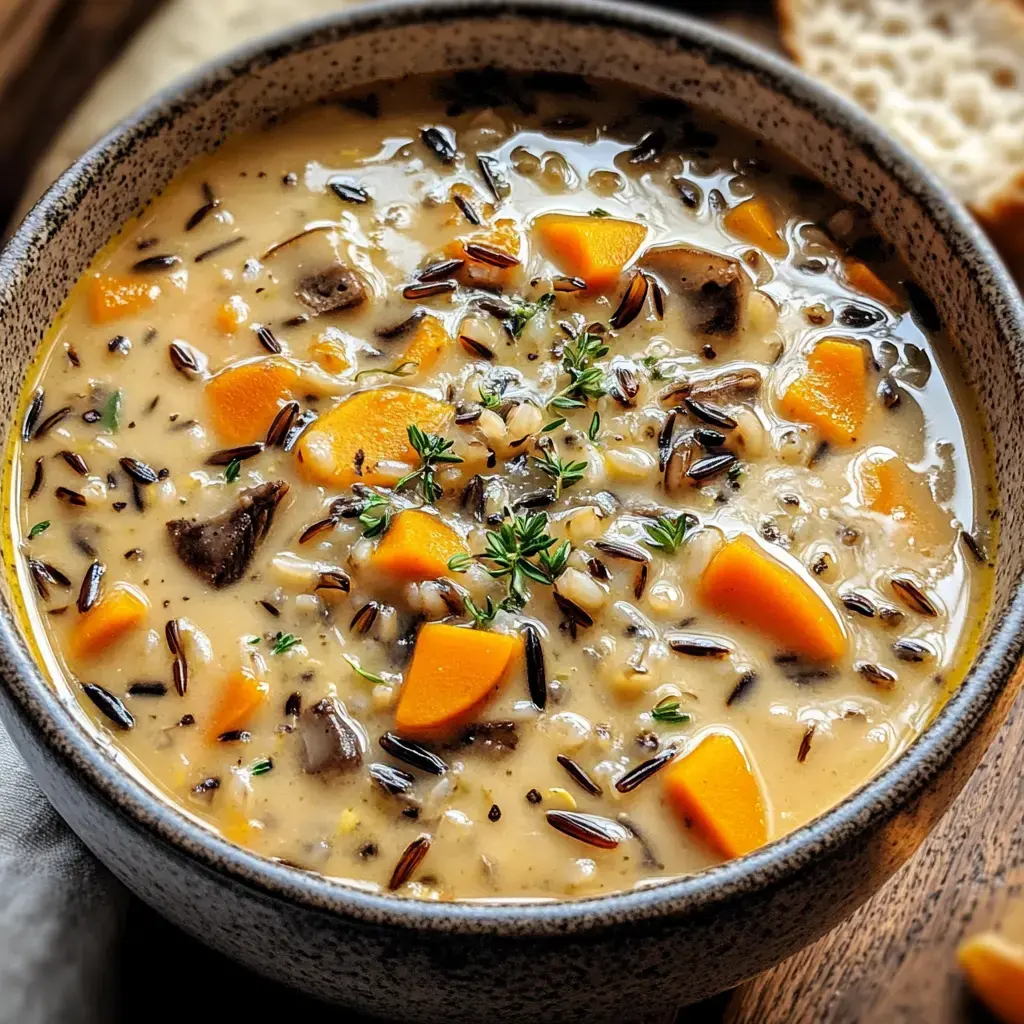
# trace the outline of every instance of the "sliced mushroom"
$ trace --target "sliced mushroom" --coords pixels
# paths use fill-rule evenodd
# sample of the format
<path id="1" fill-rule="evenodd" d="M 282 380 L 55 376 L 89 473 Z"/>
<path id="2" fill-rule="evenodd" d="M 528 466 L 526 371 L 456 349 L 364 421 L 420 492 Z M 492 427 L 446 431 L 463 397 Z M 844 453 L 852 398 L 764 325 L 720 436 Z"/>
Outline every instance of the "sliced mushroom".
<path id="1" fill-rule="evenodd" d="M 238 581 L 246 572 L 258 547 L 269 531 L 277 507 L 289 489 L 284 481 L 265 483 L 242 492 L 235 507 L 209 520 L 182 519 L 170 521 L 166 524 L 175 554 L 195 573 L 216 588 L 222 588 Z"/>
<path id="2" fill-rule="evenodd" d="M 739 261 L 710 251 L 683 246 L 653 248 L 645 253 L 640 265 L 658 275 L 670 294 L 682 299 L 683 314 L 690 329 L 698 334 L 723 340 L 733 339 L 742 326 L 747 298 L 751 290 L 751 280 Z"/>
<path id="3" fill-rule="evenodd" d="M 306 709 L 299 718 L 298 730 L 302 743 L 302 766 L 304 772 L 312 774 L 331 772 L 346 772 L 359 768 L 369 748 L 366 734 L 361 725 L 347 713 L 344 705 L 334 697 L 326 697 Z"/>
<path id="4" fill-rule="evenodd" d="M 357 272 L 346 266 L 335 265 L 302 278 L 299 282 L 295 293 L 297 298 L 316 315 L 331 313 L 353 308 L 363 303 L 367 295 L 366 285 Z"/>
<path id="5" fill-rule="evenodd" d="M 465 729 L 458 742 L 461 746 L 471 748 L 478 753 L 494 757 L 498 757 L 515 751 L 519 740 L 516 723 L 512 721 L 493 721 L 472 724 Z"/>

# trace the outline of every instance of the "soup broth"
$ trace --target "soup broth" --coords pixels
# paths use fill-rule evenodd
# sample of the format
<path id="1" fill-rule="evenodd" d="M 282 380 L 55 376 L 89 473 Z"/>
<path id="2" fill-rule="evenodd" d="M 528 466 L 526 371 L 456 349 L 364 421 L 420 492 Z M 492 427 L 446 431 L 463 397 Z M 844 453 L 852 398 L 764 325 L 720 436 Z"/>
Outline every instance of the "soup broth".
<path id="1" fill-rule="evenodd" d="M 824 812 L 881 769 L 918 734 L 961 675 L 988 601 L 994 508 L 979 418 L 944 366 L 946 343 L 925 282 L 912 282 L 862 211 L 843 204 L 764 143 L 667 100 L 572 77 L 475 74 L 381 86 L 238 136 L 187 169 L 96 257 L 62 309 L 32 371 L 10 465 L 11 529 L 30 627 L 56 685 L 78 701 L 113 754 L 187 814 L 253 851 L 373 889 L 428 899 L 586 896 L 689 873 L 757 848 Z"/>

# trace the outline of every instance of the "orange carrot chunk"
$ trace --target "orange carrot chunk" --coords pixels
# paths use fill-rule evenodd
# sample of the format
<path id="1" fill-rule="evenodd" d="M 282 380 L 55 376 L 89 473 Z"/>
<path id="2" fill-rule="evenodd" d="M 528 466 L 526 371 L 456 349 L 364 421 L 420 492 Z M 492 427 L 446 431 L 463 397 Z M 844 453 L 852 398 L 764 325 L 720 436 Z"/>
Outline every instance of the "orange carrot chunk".
<path id="1" fill-rule="evenodd" d="M 590 292 L 604 292 L 614 287 L 626 266 L 642 244 L 648 229 L 642 224 L 614 218 L 583 215 L 547 214 L 541 216 L 534 222 L 533 227 L 547 255 L 563 273 L 584 279 Z"/>
<path id="2" fill-rule="evenodd" d="M 359 392 L 341 402 L 318 420 L 305 433 L 296 448 L 303 472 L 310 481 L 329 486 L 347 486 L 357 481 L 370 484 L 395 483 L 395 475 L 377 469 L 382 462 L 412 467 L 417 457 L 408 440 L 407 426 L 414 423 L 427 432 L 437 433 L 443 430 L 452 416 L 452 408 L 449 404 L 418 391 L 396 387 L 382 387 Z"/>
<path id="3" fill-rule="evenodd" d="M 705 738 L 687 755 L 677 760 L 663 772 L 663 785 L 666 798 L 684 820 L 723 858 L 734 858 L 755 850 L 767 841 L 766 817 L 759 785 L 743 751 L 729 733 L 712 733 Z"/>
<path id="4" fill-rule="evenodd" d="M 89 282 L 89 308 L 92 321 L 96 324 L 103 324 L 122 318 L 134 315 L 149 307 L 161 294 L 160 286 L 154 283 L 140 280 L 125 279 L 104 275 L 95 275 Z"/>
<path id="5" fill-rule="evenodd" d="M 297 369 L 286 360 L 277 358 L 262 358 L 231 366 L 223 370 L 206 383 L 205 393 L 210 423 L 221 442 L 230 445 L 241 445 L 262 439 L 282 404 L 294 397 L 299 378 Z"/>
<path id="6" fill-rule="evenodd" d="M 79 659 L 95 656 L 107 649 L 125 634 L 143 622 L 151 605 L 144 594 L 129 584 L 122 583 L 116 585 L 92 608 L 77 618 L 71 631 L 70 646 L 73 657 Z"/>
<path id="7" fill-rule="evenodd" d="M 421 373 L 431 368 L 448 348 L 452 344 L 452 340 L 441 320 L 434 316 L 425 316 L 415 329 L 412 339 L 401 358 L 401 362 L 414 362 L 417 366 L 416 372 Z"/>
<path id="8" fill-rule="evenodd" d="M 406 510 L 396 516 L 373 556 L 372 566 L 395 579 L 406 581 L 419 581 L 438 578 L 448 572 L 448 562 L 454 555 L 467 553 L 467 548 L 461 537 L 438 517 L 419 510 Z"/>
<path id="9" fill-rule="evenodd" d="M 236 294 L 232 296 L 219 307 L 215 316 L 215 325 L 223 334 L 233 334 L 247 321 L 249 313 L 248 306 L 242 297 Z"/>
<path id="10" fill-rule="evenodd" d="M 502 685 L 521 647 L 520 639 L 508 635 L 449 625 L 432 623 L 422 627 L 417 639 L 410 668 L 402 688 L 395 718 L 396 731 L 413 738 L 443 735 L 471 720 Z"/>
<path id="11" fill-rule="evenodd" d="M 225 733 L 242 729 L 251 722 L 252 717 L 267 699 L 268 687 L 266 683 L 258 679 L 252 671 L 243 668 L 229 674 L 222 683 L 218 701 L 207 724 L 206 738 L 212 742 Z"/>
<path id="12" fill-rule="evenodd" d="M 1024 1024 L 1024 947 L 996 933 L 986 932 L 963 941 L 958 950 L 957 957 L 972 992 L 1003 1024 Z"/>
<path id="13" fill-rule="evenodd" d="M 777 258 L 784 258 L 788 252 L 788 243 L 780 236 L 775 214 L 768 202 L 762 198 L 754 197 L 727 211 L 723 218 L 723 225 L 730 234 Z"/>
<path id="14" fill-rule="evenodd" d="M 808 358 L 808 371 L 789 386 L 782 399 L 781 406 L 786 417 L 815 425 L 823 439 L 836 444 L 853 444 L 866 414 L 867 406 L 866 386 L 867 376 L 864 354 L 860 345 L 837 338 L 826 338 L 818 344 Z"/>
<path id="15" fill-rule="evenodd" d="M 712 559 L 704 571 L 698 585 L 698 596 L 704 606 L 735 622 L 757 629 L 777 642 L 782 650 L 816 660 L 835 661 L 845 653 L 847 641 L 841 622 L 825 597 L 793 570 L 770 555 L 750 537 L 742 536 L 727 543 Z"/>
<path id="16" fill-rule="evenodd" d="M 891 287 L 884 282 L 864 263 L 853 258 L 847 258 L 843 264 L 843 270 L 847 283 L 854 289 L 875 299 L 882 304 L 891 307 L 897 307 L 901 305 L 900 297 Z"/>

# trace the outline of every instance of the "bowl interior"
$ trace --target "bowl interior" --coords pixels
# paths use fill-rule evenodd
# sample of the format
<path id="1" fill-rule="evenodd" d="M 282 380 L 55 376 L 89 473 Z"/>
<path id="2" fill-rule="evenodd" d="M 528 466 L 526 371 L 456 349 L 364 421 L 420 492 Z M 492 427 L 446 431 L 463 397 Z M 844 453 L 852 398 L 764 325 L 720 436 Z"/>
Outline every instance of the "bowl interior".
<path id="1" fill-rule="evenodd" d="M 602 901 L 626 898 L 653 907 L 664 894 L 684 898 L 710 886 L 741 886 L 767 858 L 795 857 L 812 834 L 838 843 L 872 815 L 888 815 L 884 790 L 919 787 L 980 718 L 1017 659 L 1019 608 L 1012 609 L 1024 561 L 1024 525 L 1020 503 L 1024 465 L 1016 454 L 1024 423 L 1017 383 L 1024 364 L 1019 348 L 1019 298 L 1001 266 L 962 210 L 935 181 L 854 110 L 769 57 L 686 19 L 598 2 L 500 3 L 450 1 L 426 5 L 400 4 L 363 9 L 244 54 L 172 91 L 114 132 L 65 174 L 28 218 L 0 259 L 0 339 L 5 355 L 0 371 L 0 418 L 12 424 L 26 367 L 63 299 L 94 253 L 190 160 L 217 147 L 228 135 L 347 89 L 407 75 L 495 65 L 518 71 L 549 70 L 597 76 L 660 92 L 708 110 L 779 146 L 842 197 L 870 209 L 880 234 L 894 244 L 916 279 L 931 296 L 951 338 L 956 362 L 990 430 L 1002 504 L 995 601 L 974 669 L 929 730 L 897 763 L 835 810 L 756 855 L 697 877 Z M 0 643 L 8 652 L 5 686 L 50 737 L 50 743 L 141 820 L 251 879 L 271 877 L 296 896 L 322 880 L 297 882 L 287 868 L 269 866 L 196 829 L 103 761 L 97 745 L 31 666 L 31 655 L 10 613 L 0 623 Z M 419 915 L 458 915 L 458 908 L 428 908 Z M 349 901 L 381 900 L 349 893 Z"/>

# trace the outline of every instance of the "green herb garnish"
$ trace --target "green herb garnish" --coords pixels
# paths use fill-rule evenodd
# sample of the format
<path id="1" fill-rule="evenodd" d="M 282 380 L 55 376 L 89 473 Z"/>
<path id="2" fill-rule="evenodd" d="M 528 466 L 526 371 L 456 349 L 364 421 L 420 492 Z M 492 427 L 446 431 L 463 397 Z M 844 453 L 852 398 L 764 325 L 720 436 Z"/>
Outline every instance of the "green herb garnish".
<path id="1" fill-rule="evenodd" d="M 522 300 L 513 300 L 511 313 L 505 321 L 512 336 L 517 340 L 529 321 L 538 314 L 549 309 L 553 306 L 556 296 L 552 293 L 546 293 L 533 303 Z"/>
<path id="2" fill-rule="evenodd" d="M 410 424 L 407 429 L 409 441 L 423 463 L 420 468 L 402 477 L 394 489 L 399 490 L 417 479 L 421 482 L 423 497 L 428 504 L 436 503 L 443 495 L 443 489 L 435 482 L 434 473 L 439 465 L 463 463 L 463 459 L 451 451 L 454 441 L 422 431 L 416 424 Z"/>
<path id="3" fill-rule="evenodd" d="M 589 216 L 601 218 L 611 216 L 610 212 L 602 208 L 598 207 L 589 211 Z"/>
<path id="4" fill-rule="evenodd" d="M 263 757 L 256 760 L 249 766 L 248 771 L 250 776 L 256 776 L 268 773 L 273 769 L 273 762 L 271 758 L 267 757 Z"/>
<path id="5" fill-rule="evenodd" d="M 257 636 L 253 636 L 246 642 L 251 645 L 257 645 L 261 643 L 261 637 Z"/>
<path id="6" fill-rule="evenodd" d="M 566 419 L 563 417 L 559 417 L 542 426 L 542 432 L 549 433 L 557 429 L 566 423 Z"/>
<path id="7" fill-rule="evenodd" d="M 487 598 L 485 607 L 482 609 L 467 595 L 464 600 L 466 610 L 473 619 L 475 628 L 487 628 L 493 621 L 500 607 L 495 605 L 489 595 Z"/>
<path id="8" fill-rule="evenodd" d="M 358 515 L 358 520 L 363 527 L 363 536 L 369 538 L 375 538 L 383 534 L 390 526 L 392 515 L 392 507 L 389 499 L 375 492 L 366 494 L 362 512 Z"/>
<path id="9" fill-rule="evenodd" d="M 588 463 L 577 461 L 564 461 L 553 451 L 544 448 L 541 457 L 533 456 L 533 460 L 539 470 L 553 479 L 555 483 L 555 493 L 556 499 L 561 496 L 563 489 L 569 488 L 583 479 Z"/>
<path id="10" fill-rule="evenodd" d="M 600 398 L 607 393 L 604 383 L 604 371 L 592 364 L 608 353 L 609 349 L 600 335 L 583 329 L 572 343 L 566 346 L 563 352 L 562 368 L 570 376 L 570 384 L 555 394 L 548 402 L 549 406 L 558 409 L 584 408 L 589 400 Z"/>
<path id="11" fill-rule="evenodd" d="M 224 476 L 227 483 L 233 483 L 237 481 L 240 475 L 242 462 L 237 458 L 230 461 L 224 471 Z"/>
<path id="12" fill-rule="evenodd" d="M 662 699 L 652 710 L 652 716 L 656 721 L 673 724 L 682 724 L 690 721 L 692 716 L 680 710 L 680 702 L 677 698 L 669 696 Z"/>
<path id="13" fill-rule="evenodd" d="M 645 523 L 644 528 L 647 534 L 643 541 L 650 546 L 660 549 L 667 554 L 674 554 L 687 535 L 697 524 L 696 518 L 689 513 L 684 512 L 675 517 L 664 515 L 660 517 L 653 523 Z"/>
<path id="14" fill-rule="evenodd" d="M 741 462 L 737 462 L 732 465 L 727 472 L 727 477 L 730 482 L 737 483 L 742 477 L 744 473 L 744 468 Z"/>
<path id="15" fill-rule="evenodd" d="M 595 411 L 591 420 L 587 433 L 588 438 L 592 443 L 596 443 L 600 434 L 601 422 L 600 412 Z"/>
<path id="16" fill-rule="evenodd" d="M 667 375 L 661 368 L 661 360 L 654 356 L 645 356 L 641 358 L 640 362 L 646 371 L 651 381 L 663 381 L 668 379 Z"/>
<path id="17" fill-rule="evenodd" d="M 498 392 L 487 389 L 485 384 L 481 383 L 479 387 L 480 401 L 483 408 L 493 410 L 498 408 L 502 403 L 502 397 Z"/>
<path id="18" fill-rule="evenodd" d="M 376 684 L 381 684 L 385 683 L 383 677 L 363 669 L 360 665 L 352 656 L 345 654 L 343 657 L 357 674 L 363 678 Z"/>
<path id="19" fill-rule="evenodd" d="M 498 607 L 508 610 L 517 610 L 523 607 L 530 595 L 526 589 L 527 579 L 550 587 L 565 569 L 571 549 L 569 541 L 563 541 L 552 553 L 549 549 L 556 545 L 556 540 L 547 534 L 548 518 L 545 513 L 534 513 L 523 516 L 514 515 L 506 508 L 504 521 L 497 530 L 487 531 L 485 552 L 475 558 L 464 555 L 454 556 L 447 565 L 452 572 L 464 572 L 473 561 L 492 563 L 485 567 L 491 578 L 508 580 L 508 594 Z"/>
<path id="20" fill-rule="evenodd" d="M 122 389 L 117 389 L 108 396 L 103 408 L 100 421 L 104 428 L 112 432 L 116 432 L 120 426 L 123 401 L 123 393 Z"/>
<path id="21" fill-rule="evenodd" d="M 271 653 L 277 655 L 286 653 L 296 646 L 302 643 L 300 638 L 291 633 L 287 633 L 277 632 Z"/>
<path id="22" fill-rule="evenodd" d="M 50 521 L 44 520 L 33 525 L 28 534 L 28 539 L 30 540 L 35 538 L 45 532 L 51 525 Z"/>

